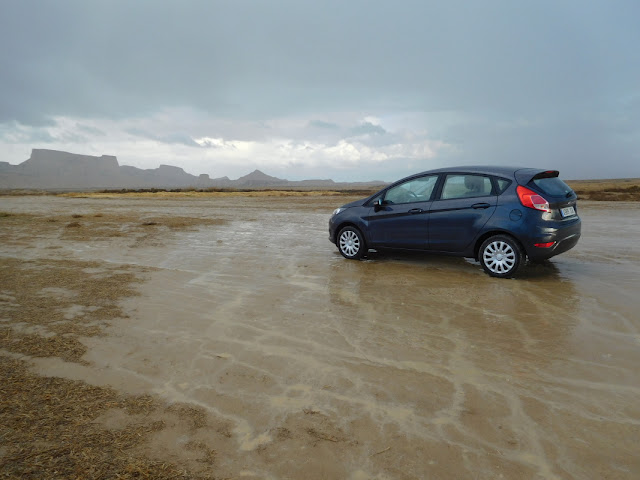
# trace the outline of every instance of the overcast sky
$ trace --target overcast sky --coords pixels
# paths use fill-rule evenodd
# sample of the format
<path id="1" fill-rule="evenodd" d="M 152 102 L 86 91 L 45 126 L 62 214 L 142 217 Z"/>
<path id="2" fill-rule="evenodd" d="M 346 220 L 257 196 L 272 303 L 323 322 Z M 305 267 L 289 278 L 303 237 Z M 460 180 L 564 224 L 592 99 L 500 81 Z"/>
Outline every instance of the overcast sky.
<path id="1" fill-rule="evenodd" d="M 92 155 L 115 154 L 121 164 L 153 169 L 164 163 L 182 167 L 189 173 L 236 178 L 255 169 L 286 179 L 329 178 L 336 180 L 394 180 L 411 173 L 448 165 L 475 164 L 523 165 L 559 169 L 564 178 L 640 177 L 640 1 L 576 1 L 353 1 L 349 0 L 279 1 L 56 1 L 0 0 L 0 160 L 16 164 L 28 159 L 32 148 L 47 148 Z"/>

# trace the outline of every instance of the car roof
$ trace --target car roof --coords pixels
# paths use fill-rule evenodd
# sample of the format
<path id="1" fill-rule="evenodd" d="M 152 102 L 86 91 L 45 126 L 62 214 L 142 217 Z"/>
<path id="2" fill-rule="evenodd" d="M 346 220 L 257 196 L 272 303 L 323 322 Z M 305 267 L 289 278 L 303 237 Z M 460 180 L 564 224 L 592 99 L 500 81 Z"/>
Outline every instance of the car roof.
<path id="1" fill-rule="evenodd" d="M 430 170 L 422 173 L 435 173 L 450 172 L 455 173 L 459 172 L 470 173 L 479 173 L 493 175 L 499 175 L 513 177 L 515 171 L 522 169 L 522 167 L 508 167 L 502 166 L 480 165 L 470 165 L 468 166 L 459 166 Z"/>
<path id="2" fill-rule="evenodd" d="M 450 173 L 460 173 L 479 174 L 505 177 L 511 179 L 515 179 L 517 184 L 526 185 L 533 177 L 542 172 L 555 173 L 555 177 L 560 172 L 537 168 L 530 168 L 519 166 L 474 165 L 470 166 L 459 166 L 434 169 L 414 174 L 403 178 L 388 184 L 381 190 L 366 198 L 365 203 L 376 197 L 382 192 L 411 179 L 431 174 Z"/>
<path id="3" fill-rule="evenodd" d="M 530 179 L 538 173 L 547 171 L 549 170 L 538 168 L 530 168 L 519 166 L 506 166 L 484 165 L 471 165 L 469 166 L 459 166 L 435 169 L 416 174 L 416 176 L 428 174 L 448 172 L 446 173 L 463 173 L 482 174 L 514 178 L 517 172 L 519 177 L 529 176 Z"/>

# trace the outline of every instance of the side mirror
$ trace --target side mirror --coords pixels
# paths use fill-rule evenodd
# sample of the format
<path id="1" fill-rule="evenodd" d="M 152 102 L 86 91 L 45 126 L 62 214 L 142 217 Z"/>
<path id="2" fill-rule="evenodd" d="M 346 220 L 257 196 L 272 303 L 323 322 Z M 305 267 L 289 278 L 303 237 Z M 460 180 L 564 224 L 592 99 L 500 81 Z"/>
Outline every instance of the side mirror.
<path id="1" fill-rule="evenodd" d="M 374 202 L 373 207 L 374 205 L 374 211 L 377 212 L 381 210 L 383 206 L 383 200 L 380 198 L 379 198 Z"/>

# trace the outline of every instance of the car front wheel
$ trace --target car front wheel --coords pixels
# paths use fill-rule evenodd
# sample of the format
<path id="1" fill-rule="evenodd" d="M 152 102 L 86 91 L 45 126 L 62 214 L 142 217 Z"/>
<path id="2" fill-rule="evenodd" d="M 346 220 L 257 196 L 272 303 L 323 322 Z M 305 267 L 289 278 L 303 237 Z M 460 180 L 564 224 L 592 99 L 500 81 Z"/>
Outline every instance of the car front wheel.
<path id="1" fill-rule="evenodd" d="M 513 238 L 505 235 L 497 235 L 486 239 L 480 247 L 479 256 L 480 262 L 485 272 L 491 276 L 501 278 L 509 278 L 515 275 L 523 262 L 524 255 L 520 246 Z"/>
<path id="2" fill-rule="evenodd" d="M 340 252 L 346 259 L 361 259 L 367 250 L 365 244 L 364 239 L 360 231 L 356 227 L 347 226 L 339 231 L 337 245 Z"/>

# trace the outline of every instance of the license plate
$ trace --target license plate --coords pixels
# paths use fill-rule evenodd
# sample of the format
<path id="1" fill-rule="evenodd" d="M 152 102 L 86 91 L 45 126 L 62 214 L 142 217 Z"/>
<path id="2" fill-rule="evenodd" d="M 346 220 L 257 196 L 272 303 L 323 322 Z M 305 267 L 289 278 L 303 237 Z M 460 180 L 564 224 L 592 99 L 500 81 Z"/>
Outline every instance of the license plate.
<path id="1" fill-rule="evenodd" d="M 563 218 L 566 217 L 572 216 L 576 214 L 575 210 L 573 206 L 569 206 L 571 207 L 566 207 L 561 209 L 561 214 Z"/>

